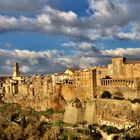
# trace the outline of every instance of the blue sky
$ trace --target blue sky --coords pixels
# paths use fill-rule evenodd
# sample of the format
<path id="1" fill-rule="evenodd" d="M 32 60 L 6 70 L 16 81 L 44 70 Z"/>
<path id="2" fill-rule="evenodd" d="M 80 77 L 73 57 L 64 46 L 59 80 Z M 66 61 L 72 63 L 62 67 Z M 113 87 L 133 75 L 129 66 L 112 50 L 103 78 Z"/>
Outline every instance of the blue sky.
<path id="1" fill-rule="evenodd" d="M 124 56 L 130 59 L 140 59 L 140 37 L 139 33 L 140 29 L 139 25 L 140 21 L 140 0 L 123 0 L 125 1 L 117 0 L 113 1 L 109 0 L 60 0 L 5 0 L 0 2 L 0 68 L 1 74 L 8 74 L 12 73 L 12 66 L 14 62 L 19 62 L 21 73 L 26 74 L 45 73 L 43 74 L 63 71 L 68 68 L 82 68 L 91 67 L 97 65 L 105 65 L 111 62 L 111 57 Z"/>

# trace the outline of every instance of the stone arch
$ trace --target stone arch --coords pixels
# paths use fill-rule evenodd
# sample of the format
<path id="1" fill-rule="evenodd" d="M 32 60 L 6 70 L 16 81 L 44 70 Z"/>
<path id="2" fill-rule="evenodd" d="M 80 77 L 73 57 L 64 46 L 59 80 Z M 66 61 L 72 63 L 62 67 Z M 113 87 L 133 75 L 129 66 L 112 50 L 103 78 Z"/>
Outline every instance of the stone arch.
<path id="1" fill-rule="evenodd" d="M 116 135 L 111 138 L 114 140 L 119 140 L 119 136 L 117 135 Z"/>
<path id="2" fill-rule="evenodd" d="M 118 91 L 114 93 L 113 96 L 114 99 L 124 99 L 123 93 L 122 93 Z"/>
<path id="3" fill-rule="evenodd" d="M 112 96 L 112 95 L 109 91 L 105 90 L 107 91 L 103 91 L 101 95 L 101 98 L 111 98 Z"/>
<path id="4" fill-rule="evenodd" d="M 83 108 L 82 105 L 81 101 L 77 98 L 75 98 L 72 102 L 72 106 L 78 108 Z"/>

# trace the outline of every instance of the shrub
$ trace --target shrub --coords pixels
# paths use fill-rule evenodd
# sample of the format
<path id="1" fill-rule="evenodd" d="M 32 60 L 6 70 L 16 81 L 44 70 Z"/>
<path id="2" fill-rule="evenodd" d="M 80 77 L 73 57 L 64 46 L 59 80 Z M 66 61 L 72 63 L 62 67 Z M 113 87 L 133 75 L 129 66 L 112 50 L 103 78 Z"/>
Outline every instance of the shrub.
<path id="1" fill-rule="evenodd" d="M 140 98 L 135 98 L 135 99 L 131 101 L 131 102 L 135 104 L 135 103 L 139 103 L 140 105 Z"/>
<path id="2" fill-rule="evenodd" d="M 1 104 L 0 105 L 0 112 L 2 112 L 2 113 L 12 104 L 7 103 L 3 103 Z"/>
<path id="3" fill-rule="evenodd" d="M 99 128 L 105 132 L 107 132 L 108 136 L 110 134 L 114 134 L 119 132 L 119 131 L 116 127 L 103 125 L 104 126 L 102 126 Z"/>
<path id="4" fill-rule="evenodd" d="M 54 114 L 54 111 L 51 107 L 50 109 L 48 109 L 44 112 L 48 115 L 50 115 Z"/>

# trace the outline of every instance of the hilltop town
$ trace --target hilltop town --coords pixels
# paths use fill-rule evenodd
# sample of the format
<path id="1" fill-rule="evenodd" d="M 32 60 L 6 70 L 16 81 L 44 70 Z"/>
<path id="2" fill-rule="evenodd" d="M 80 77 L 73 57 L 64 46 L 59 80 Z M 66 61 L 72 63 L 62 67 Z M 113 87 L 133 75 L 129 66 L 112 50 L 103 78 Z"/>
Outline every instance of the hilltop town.
<path id="1" fill-rule="evenodd" d="M 112 58 L 112 63 L 107 66 L 92 67 L 87 69 L 68 69 L 62 73 L 57 73 L 50 75 L 44 75 L 22 76 L 20 73 L 20 69 L 18 63 L 15 63 L 13 67 L 13 76 L 0 76 L 0 98 L 1 102 L 8 103 L 15 103 L 21 105 L 22 109 L 32 108 L 38 111 L 44 111 L 47 109 L 52 109 L 58 111 L 64 111 L 63 120 L 65 123 L 74 124 L 82 123 L 83 122 L 90 125 L 95 124 L 102 126 L 104 125 L 109 126 L 113 126 L 119 129 L 128 128 L 131 134 L 133 134 L 135 130 L 139 130 L 140 124 L 140 61 L 129 61 L 123 57 Z"/>

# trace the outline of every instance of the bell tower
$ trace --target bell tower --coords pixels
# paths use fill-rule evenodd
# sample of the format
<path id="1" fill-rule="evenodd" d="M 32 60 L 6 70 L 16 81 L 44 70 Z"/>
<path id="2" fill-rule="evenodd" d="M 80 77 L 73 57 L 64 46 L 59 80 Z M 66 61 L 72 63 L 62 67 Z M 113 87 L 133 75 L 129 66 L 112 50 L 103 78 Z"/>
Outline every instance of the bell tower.
<path id="1" fill-rule="evenodd" d="M 18 63 L 14 63 L 13 68 L 13 77 L 20 77 L 20 74 L 19 67 Z"/>

